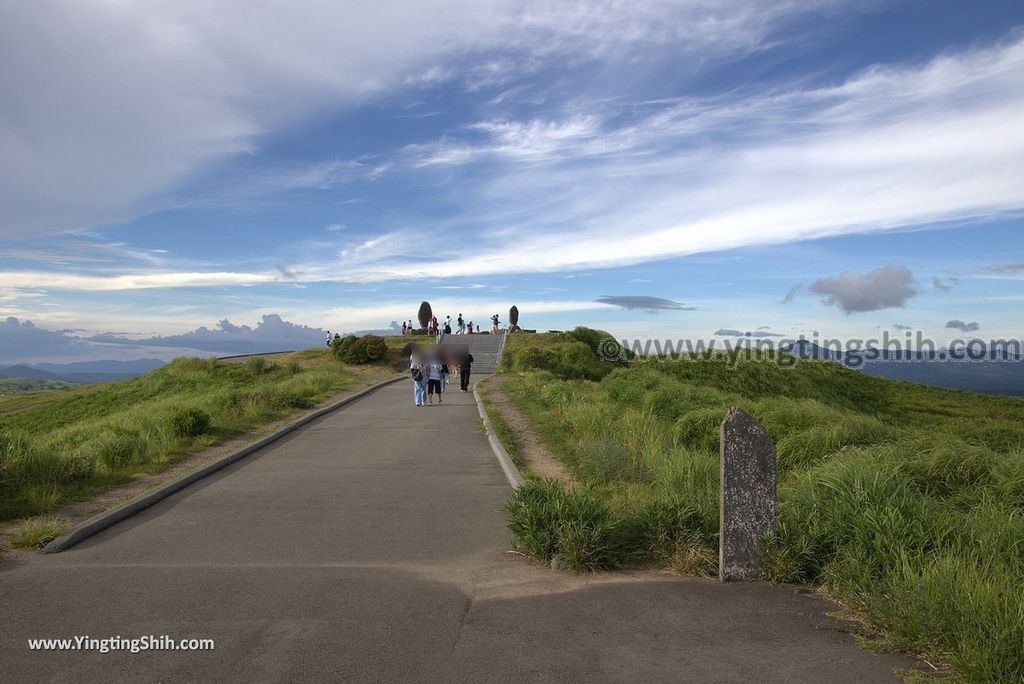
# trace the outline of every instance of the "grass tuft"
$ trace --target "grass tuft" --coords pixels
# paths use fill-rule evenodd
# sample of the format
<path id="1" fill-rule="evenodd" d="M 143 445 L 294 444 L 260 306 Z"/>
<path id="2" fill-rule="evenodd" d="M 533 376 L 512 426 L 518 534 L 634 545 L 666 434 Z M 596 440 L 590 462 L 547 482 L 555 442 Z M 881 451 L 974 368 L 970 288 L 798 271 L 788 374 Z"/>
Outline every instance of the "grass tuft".
<path id="1" fill-rule="evenodd" d="M 10 544 L 13 548 L 41 548 L 59 536 L 63 532 L 64 526 L 58 520 L 50 518 L 39 518 L 29 520 L 19 527 L 11 537 Z"/>

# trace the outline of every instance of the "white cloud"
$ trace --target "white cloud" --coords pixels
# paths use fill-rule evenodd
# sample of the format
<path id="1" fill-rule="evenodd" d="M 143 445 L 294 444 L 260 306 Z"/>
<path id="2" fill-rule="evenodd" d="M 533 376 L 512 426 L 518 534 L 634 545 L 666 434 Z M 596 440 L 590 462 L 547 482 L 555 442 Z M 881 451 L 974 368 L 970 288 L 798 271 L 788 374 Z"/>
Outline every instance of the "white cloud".
<path id="1" fill-rule="evenodd" d="M 145 3 L 39 0 L 0 3 L 0 174 L 6 179 L 0 190 L 0 235 L 21 236 L 75 229 L 128 218 L 155 205 L 164 192 L 224 158 L 256 150 L 263 135 L 427 74 L 434 80 L 448 78 L 450 60 L 468 52 L 504 51 L 500 67 L 488 75 L 493 84 L 551 59 L 604 56 L 654 44 L 703 55 L 742 53 L 757 49 L 771 28 L 787 18 L 832 2 L 782 3 L 765 8 L 742 0 L 632 3 L 522 0 L 435 0 L 429 3 L 398 0 L 356 4 L 316 0 L 286 3 L 241 3 L 228 0 L 157 0 Z M 332 169 L 317 169 L 295 175 L 302 187 L 330 182 Z M 388 167 L 379 163 L 367 171 L 373 178 Z"/>
<path id="2" fill-rule="evenodd" d="M 102 291 L 130 290 L 178 287 L 196 287 L 257 284 L 291 279 L 279 274 L 240 273 L 224 272 L 175 272 L 114 275 L 82 275 L 57 272 L 31 271 L 0 272 L 0 288 L 33 288 Z"/>
<path id="3" fill-rule="evenodd" d="M 870 69 L 836 86 L 734 94 L 674 101 L 636 123 L 615 125 L 617 110 L 581 120 L 573 113 L 560 122 L 486 122 L 475 129 L 489 134 L 483 142 L 451 138 L 407 149 L 413 164 L 465 165 L 487 160 L 491 165 L 477 193 L 483 199 L 476 215 L 483 226 L 502 226 L 474 256 L 448 264 L 462 274 L 472 275 L 610 266 L 716 250 L 910 226 L 954 219 L 987 217 L 1024 208 L 1024 137 L 1020 133 L 1020 112 L 1024 110 L 1024 40 L 943 57 L 917 67 Z M 383 262 L 361 269 L 353 263 L 354 277 L 368 280 L 430 275 L 413 264 Z"/>

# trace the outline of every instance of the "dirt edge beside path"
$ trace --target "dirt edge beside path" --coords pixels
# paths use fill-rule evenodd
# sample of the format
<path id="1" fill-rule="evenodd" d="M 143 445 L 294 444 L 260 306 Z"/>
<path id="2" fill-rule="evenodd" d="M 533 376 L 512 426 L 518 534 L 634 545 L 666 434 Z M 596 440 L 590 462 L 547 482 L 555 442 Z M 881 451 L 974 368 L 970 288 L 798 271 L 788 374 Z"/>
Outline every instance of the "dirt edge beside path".
<path id="1" fill-rule="evenodd" d="M 570 484 L 575 484 L 574 479 L 564 464 L 553 454 L 532 429 L 528 420 L 509 399 L 503 388 L 505 383 L 514 377 L 508 374 L 498 373 L 480 382 L 486 393 L 485 398 L 487 403 L 497 414 L 513 434 L 519 451 L 529 471 L 538 477 L 551 478 Z"/>

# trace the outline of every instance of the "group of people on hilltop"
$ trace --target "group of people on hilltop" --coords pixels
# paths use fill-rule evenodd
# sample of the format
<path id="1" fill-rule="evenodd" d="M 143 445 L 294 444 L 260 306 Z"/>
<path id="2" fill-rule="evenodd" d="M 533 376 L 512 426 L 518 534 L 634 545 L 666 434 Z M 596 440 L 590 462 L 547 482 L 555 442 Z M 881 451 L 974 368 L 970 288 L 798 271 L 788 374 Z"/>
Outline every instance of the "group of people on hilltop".
<path id="1" fill-rule="evenodd" d="M 426 333 L 435 336 L 455 334 L 479 334 L 481 330 L 479 325 L 465 319 L 461 313 L 454 322 L 449 314 L 441 324 L 436 316 L 433 316 L 426 326 Z M 414 327 L 412 320 L 402 322 L 401 335 L 414 335 L 419 328 Z M 492 327 L 491 331 L 494 335 L 500 332 L 500 319 L 497 313 L 491 316 Z"/>
<path id="2" fill-rule="evenodd" d="M 439 406 L 442 402 L 442 395 L 447 389 L 450 380 L 453 375 L 459 378 L 461 392 L 468 392 L 473 357 L 467 349 L 455 350 L 445 346 L 435 346 L 424 349 L 413 346 L 410 355 L 410 370 L 414 388 L 414 401 L 416 406 L 431 406 L 436 402 Z"/>

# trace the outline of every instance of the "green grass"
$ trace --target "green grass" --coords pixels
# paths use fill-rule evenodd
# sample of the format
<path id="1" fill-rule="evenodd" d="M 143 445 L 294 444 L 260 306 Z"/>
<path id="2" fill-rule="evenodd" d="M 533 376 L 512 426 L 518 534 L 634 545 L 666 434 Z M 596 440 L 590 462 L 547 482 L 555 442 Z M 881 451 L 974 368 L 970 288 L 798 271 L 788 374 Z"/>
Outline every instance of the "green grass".
<path id="1" fill-rule="evenodd" d="M 77 384 L 58 380 L 14 377 L 0 377 L 0 398 L 16 394 L 20 394 L 36 392 L 45 392 L 68 389 L 77 386 Z"/>
<path id="2" fill-rule="evenodd" d="M 27 521 L 17 529 L 11 537 L 10 544 L 13 548 L 40 548 L 58 537 L 63 531 L 63 526 L 59 521 L 49 518 L 40 518 Z"/>
<path id="3" fill-rule="evenodd" d="M 485 411 L 497 437 L 505 448 L 516 467 L 525 475 L 529 474 L 526 462 L 522 454 L 520 443 L 514 432 L 503 418 L 494 408 L 483 385 L 478 384 L 476 388 L 483 402 Z"/>
<path id="4" fill-rule="evenodd" d="M 505 391 L 581 485 L 571 489 L 554 481 L 515 493 L 509 504 L 510 524 L 521 549 L 540 558 L 571 554 L 582 545 L 589 553 L 576 554 L 578 569 L 595 569 L 623 563 L 644 563 L 695 574 L 714 574 L 717 563 L 718 505 L 718 428 L 729 406 L 740 406 L 759 419 L 775 441 L 779 457 L 779 529 L 766 543 L 765 561 L 774 580 L 820 585 L 867 615 L 892 648 L 926 654 L 953 667 L 964 680 L 978 682 L 1023 682 L 1024 670 L 1024 401 L 877 379 L 829 362 L 802 361 L 789 369 L 769 360 L 730 367 L 721 359 L 639 361 L 627 366 L 578 357 L 579 340 L 565 335 L 510 336 L 503 367 L 520 373 L 505 382 Z M 589 530 L 585 544 L 564 529 Z"/>
<path id="5" fill-rule="evenodd" d="M 209 359 L 181 358 L 134 379 L 39 395 L 27 395 L 0 399 L 0 521 L 40 515 L 70 501 L 80 500 L 126 482 L 136 475 L 158 472 L 186 456 L 304 408 L 308 408 L 355 383 L 357 376 L 331 356 L 329 348 L 300 351 L 286 356 L 255 357 L 238 364 Z"/>

